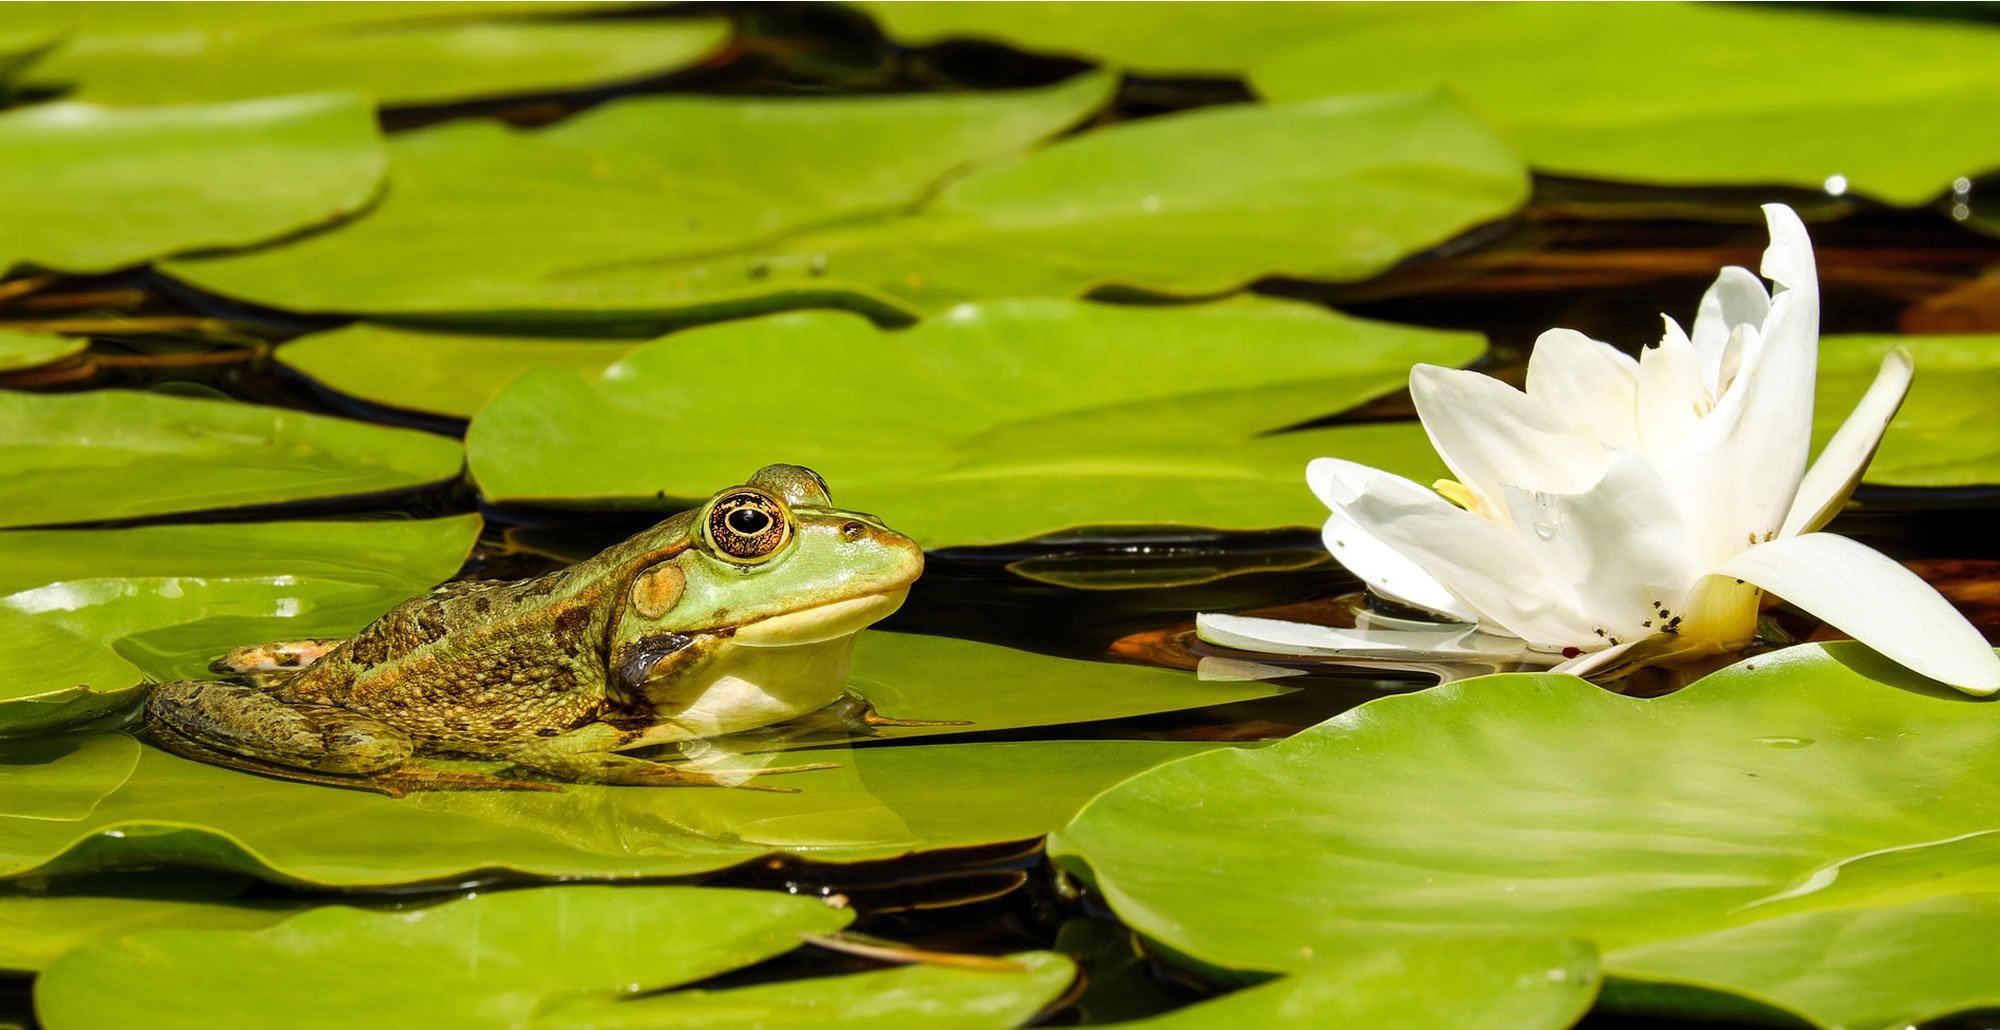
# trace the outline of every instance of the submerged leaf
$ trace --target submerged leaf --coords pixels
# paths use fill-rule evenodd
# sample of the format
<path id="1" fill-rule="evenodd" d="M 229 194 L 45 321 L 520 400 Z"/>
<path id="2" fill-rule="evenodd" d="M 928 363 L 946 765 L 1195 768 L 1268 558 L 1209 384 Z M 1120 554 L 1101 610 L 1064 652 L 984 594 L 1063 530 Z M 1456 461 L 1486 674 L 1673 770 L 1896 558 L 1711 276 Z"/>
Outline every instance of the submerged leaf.
<path id="1" fill-rule="evenodd" d="M 83 352 L 90 344 L 87 338 L 44 333 L 37 333 L 0 330 L 0 373 L 33 368 L 58 362 Z"/>
<path id="2" fill-rule="evenodd" d="M 120 111 L 71 102 L 24 107 L 0 113 L 0 226 L 0 275 L 21 265 L 78 273 L 106 271 L 200 248 L 247 245 L 338 220 L 364 206 L 378 191 L 387 163 L 370 106 L 354 95 L 336 93 L 250 100 L 229 104 Z"/>
<path id="3" fill-rule="evenodd" d="M 1053 853 L 1087 867 L 1109 902 L 1132 925 L 1189 958 L 1234 969 L 1300 970 L 1303 948 L 1326 957 L 1396 942 L 1505 931 L 1587 939 L 1603 950 L 1610 974 L 1748 994 L 1833 1025 L 1899 1025 L 1991 1002 L 1990 977 L 1980 964 L 1955 961 L 1979 939 L 1966 920 L 2000 884 L 1990 858 L 2000 834 L 2000 803 L 1987 787 L 2000 772 L 2000 706 L 1957 698 L 1854 644 L 1800 647 L 1752 658 L 1657 701 L 1619 697 L 1573 677 L 1545 674 L 1496 675 L 1375 701 L 1262 751 L 1201 755 L 1140 776 L 1102 795 L 1050 844 Z M 1785 975 L 1786 955 L 1818 956 L 1837 946 L 1840 963 L 1863 953 L 1875 961 L 1867 977 Z M 1837 944 L 1844 929 L 1865 926 L 1873 943 Z M 1272 827 L 1283 827 L 1284 848 L 1271 848 Z"/>
<path id="4" fill-rule="evenodd" d="M 645 340 L 616 341 L 455 333 L 361 323 L 348 327 L 305 336 L 282 345 L 276 352 L 277 361 L 329 388 L 366 401 L 400 409 L 468 419 L 510 381 L 532 368 L 570 368 L 585 376 L 595 376 Z"/>
<path id="5" fill-rule="evenodd" d="M 1438 465 L 1419 426 L 1401 423 L 1261 436 L 1347 408 L 1400 386 L 1411 361 L 1461 364 L 1480 352 L 1477 337 L 1362 321 L 1301 305 L 1266 302 L 1160 309 L 1119 307 L 1051 300 L 1014 300 L 963 306 L 908 330 L 880 331 L 854 315 L 798 313 L 683 331 L 629 354 L 592 381 L 564 368 L 533 371 L 518 378 L 480 412 L 467 435 L 471 465 L 484 495 L 494 502 L 656 504 L 656 498 L 697 498 L 774 458 L 810 465 L 825 475 L 839 504 L 881 516 L 928 547 L 1005 542 L 1084 525 L 1177 523 L 1248 529 L 1317 524 L 1325 513 L 1299 480 L 1306 460 L 1331 453 L 1434 479 Z M 757 391 L 745 393 L 737 365 L 692 356 L 756 352 L 764 369 Z M 795 433 L 715 433 L 744 423 L 811 427 Z"/>
<path id="6" fill-rule="evenodd" d="M 269 407 L 115 390 L 65 395 L 0 394 L 0 526 L 44 525 L 114 519 L 408 489 L 453 479 L 461 469 L 461 448 L 456 441 L 430 434 Z"/>

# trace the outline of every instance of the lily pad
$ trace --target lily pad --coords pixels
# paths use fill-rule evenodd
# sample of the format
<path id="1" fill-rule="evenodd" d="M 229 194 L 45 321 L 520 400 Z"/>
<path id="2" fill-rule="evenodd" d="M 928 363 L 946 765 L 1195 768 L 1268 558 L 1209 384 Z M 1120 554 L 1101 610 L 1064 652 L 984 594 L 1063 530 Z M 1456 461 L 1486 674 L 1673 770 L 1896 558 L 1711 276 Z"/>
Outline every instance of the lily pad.
<path id="1" fill-rule="evenodd" d="M 31 526 L 117 519 L 409 489 L 453 479 L 461 472 L 462 452 L 457 441 L 435 435 L 262 406 L 115 390 L 65 395 L 0 394 L 0 526 Z"/>
<path id="2" fill-rule="evenodd" d="M 1106 3 L 1086 2 L 922 2 L 918 0 L 871 0 L 848 4 L 874 19 L 891 39 L 911 47 L 966 40 L 1003 43 L 1022 50 L 1098 60 L 1156 77 L 1235 77 L 1259 57 L 1296 46 L 1299 41 L 1406 14 L 1392 4 L 1310 3 L 1262 4 L 1249 11 L 1232 4 L 1155 2 Z"/>
<path id="3" fill-rule="evenodd" d="M 146 747 L 131 778 L 78 823 L 0 816 L 0 876 L 45 875 L 172 866 L 244 874 L 283 883 L 348 887 L 463 881 L 498 870 L 550 877 L 620 878 L 701 874 L 785 852 L 832 863 L 883 859 L 920 851 L 1036 838 L 1063 824 L 1095 793 L 1143 769 L 1216 746 L 1142 741 L 1068 741 L 1060 742 L 916 745 L 808 752 L 812 759 L 836 761 L 838 768 L 782 776 L 795 795 L 710 788 L 567 787 L 562 793 L 464 792 L 414 795 L 403 799 L 270 779 L 189 761 Z"/>
<path id="4" fill-rule="evenodd" d="M 741 311 L 838 303 L 889 317 L 940 312 L 961 301 L 992 297 L 1077 296 L 1108 289 L 1197 298 L 1224 293 L 1267 275 L 1326 280 L 1362 280 L 1469 227 L 1507 215 L 1527 196 L 1526 172 L 1505 145 L 1447 95 L 1433 93 L 1340 98 L 1274 107 L 1222 107 L 1122 124 L 1065 139 L 1041 151 L 978 169 L 944 187 L 920 210 L 855 219 L 697 253 L 607 261 L 565 279 L 564 305 L 586 302 L 615 310 L 650 303 L 670 310 Z"/>
<path id="5" fill-rule="evenodd" d="M 8 227 L 0 243 L 0 274 L 23 264 L 65 272 L 101 272 L 199 248 L 247 245 L 338 220 L 368 204 L 383 179 L 387 160 L 370 106 L 353 94 L 317 94 L 225 104 L 118 110 L 71 102 L 37 105 L 0 113 L 0 223 Z"/>
<path id="6" fill-rule="evenodd" d="M 0 818 L 76 823 L 89 817 L 101 800 L 123 785 L 135 771 L 141 749 L 135 740 L 115 733 L 0 743 Z"/>
<path id="7" fill-rule="evenodd" d="M 566 369 L 535 370 L 515 380 L 477 415 L 467 435 L 471 467 L 485 497 L 499 503 L 646 505 L 705 495 L 777 456 L 824 473 L 842 505 L 875 512 L 928 547 L 1004 542 L 1083 525 L 1177 523 L 1249 529 L 1318 524 L 1325 511 L 1301 485 L 1305 461 L 1331 453 L 1434 479 L 1439 467 L 1421 428 L 1410 422 L 1262 436 L 1400 388 L 1413 361 L 1461 364 L 1480 352 L 1478 336 L 1372 323 L 1297 304 L 1236 303 L 1194 308 L 1130 308 L 1051 300 L 1015 300 L 964 306 L 905 331 L 881 331 L 857 316 L 828 312 L 797 313 L 689 330 L 633 352 L 593 380 Z M 758 353 L 763 371 L 757 391 L 742 391 L 738 364 L 689 358 L 714 353 Z M 717 426 L 798 425 L 798 432 L 727 434 Z"/>
<path id="8" fill-rule="evenodd" d="M 1557 1030 L 1572 1025 L 1590 1007 L 1599 986 L 1595 951 L 1583 942 L 1500 938 L 1410 942 L 1342 958 L 1306 964 L 1294 975 L 1149 1019 L 1117 1025 L 1146 1030 L 1196 1030 L 1253 1026 L 1315 1025 L 1450 1030 Z"/>
<path id="9" fill-rule="evenodd" d="M 701 979 L 793 950 L 803 934 L 836 930 L 853 917 L 816 899 L 774 893 L 706 888 L 569 886 L 493 893 L 400 912 L 370 912 L 342 906 L 319 907 L 262 930 L 152 930 L 70 952 L 52 963 L 34 985 L 37 1016 L 49 1030 L 139 1023 L 164 1027 L 263 1027 L 276 1020 L 298 1027 L 407 1026 L 513 1027 L 526 1025 L 543 1006 L 580 994 L 631 994 Z"/>
<path id="10" fill-rule="evenodd" d="M 1784 184 L 1860 193 L 1898 204 L 1919 205 L 1946 190 L 1955 177 L 2000 166 L 2000 111 L 1983 99 L 2000 87 L 2000 69 L 1990 57 L 2000 46 L 2000 29 L 1970 22 L 1943 22 L 1816 10 L 1663 3 L 1598 8 L 1567 5 L 1469 5 L 1341 28 L 1256 60 L 1250 66 L 1253 87 L 1263 96 L 1278 101 L 1395 89 L 1450 88 L 1502 129 L 1537 169 L 1568 175 L 1658 184 Z"/>
<path id="11" fill-rule="evenodd" d="M 1992 1001 L 1990 970 L 1956 958 L 1985 938 L 1961 917 L 1978 906 L 1943 904 L 2000 888 L 1992 860 L 2000 804 L 1988 787 L 2000 770 L 2000 706 L 1963 700 L 1854 644 L 1798 647 L 1749 659 L 1661 700 L 1623 698 L 1576 678 L 1541 673 L 1490 676 L 1372 702 L 1265 750 L 1194 757 L 1135 778 L 1104 794 L 1051 842 L 1051 852 L 1087 867 L 1113 907 L 1133 926 L 1195 960 L 1226 968 L 1281 971 L 1302 968 L 1302 947 L 1326 957 L 1399 941 L 1505 932 L 1591 940 L 1611 975 L 1752 995 L 1829 1025 L 1899 1025 Z M 1827 954 L 1871 961 L 1867 978 L 1786 971 L 1785 956 Z M 1867 927 L 1872 943 L 1837 941 L 1846 927 Z M 1745 961 L 1751 943 L 1768 957 Z"/>
<path id="12" fill-rule="evenodd" d="M 569 22 L 547 21 L 436 21 L 390 26 L 241 26 L 227 9 L 195 7 L 178 26 L 154 24 L 125 28 L 105 16 L 78 26 L 79 31 L 34 68 L 29 78 L 34 85 L 72 85 L 71 98 L 110 105 L 147 105 L 227 101 L 290 93 L 353 91 L 387 106 L 443 103 L 492 96 L 554 92 L 657 75 L 691 65 L 727 40 L 727 22 L 712 19 Z"/>
<path id="13" fill-rule="evenodd" d="M 872 1030 L 925 1030 L 946 1025 L 957 1030 L 1002 1030 L 1023 1025 L 1062 994 L 1076 975 L 1072 961 L 1051 952 L 1025 952 L 1006 957 L 1020 968 L 1012 971 L 921 965 L 839 976 L 758 985 L 727 990 L 683 990 L 626 1000 L 590 998 L 559 1006 L 538 1016 L 532 1025 L 540 1030 L 560 1028 L 693 1028 L 866 1026 Z"/>
<path id="14" fill-rule="evenodd" d="M 86 945 L 109 942 L 132 933 L 160 929 L 255 930 L 280 922 L 304 908 L 299 903 L 244 902 L 136 897 L 20 894 L 0 894 L 0 925 L 8 930 L 0 936 L 0 969 L 21 972 L 39 971 L 64 953 Z"/>
<path id="15" fill-rule="evenodd" d="M 69 726 L 83 725 L 133 706 L 145 679 L 142 671 L 110 649 L 49 620 L 0 605 L 0 737 L 34 735 Z"/>
<path id="16" fill-rule="evenodd" d="M 88 347 L 89 339 L 46 333 L 37 333 L 0 330 L 0 373 L 33 368 L 55 363 L 81 353 Z"/>
<path id="17" fill-rule="evenodd" d="M 129 660 L 157 679 L 207 676 L 207 662 L 232 647 L 266 640 L 347 635 L 407 598 L 424 592 L 456 573 L 482 527 L 477 514 L 426 520 L 328 521 L 156 526 L 114 530 L 20 530 L 0 534 L 0 618 L 31 620 L 42 634 L 69 632 L 80 639 L 65 647 L 0 646 L 16 682 L 37 682 L 29 670 L 42 667 L 49 682 L 95 682 L 83 673 L 89 660 L 115 661 L 101 675 L 105 683 L 133 682 Z M 19 712 L 0 703 L 0 727 Z"/>
<path id="18" fill-rule="evenodd" d="M 468 419 L 503 387 L 529 368 L 570 368 L 591 378 L 644 341 L 505 336 L 432 331 L 364 323 L 303 337 L 277 348 L 277 361 L 335 391 L 372 403 L 408 410 Z"/>
<path id="19" fill-rule="evenodd" d="M 1943 487 L 2000 484 L 2000 428 L 1992 417 L 1991 400 L 2000 389 L 2000 335 L 1900 336 L 1834 336 L 1822 340 L 1815 414 L 1815 446 L 1829 438 L 1874 378 L 1883 356 L 1894 347 L 1908 348 L 1916 362 L 1913 386 L 1868 468 L 1865 481 L 1890 486 Z"/>
<path id="20" fill-rule="evenodd" d="M 640 97 L 614 101 L 545 129 L 524 132 L 486 121 L 461 122 L 399 134 L 390 141 L 396 187 L 369 216 L 332 230 L 255 251 L 177 262 L 172 274 L 211 291 L 293 310 L 422 313 L 536 313 L 579 310 L 595 317 L 661 313 L 675 288 L 652 274 L 650 285 L 628 296 L 613 296 L 595 284 L 609 270 L 742 246 L 795 227 L 905 208 L 921 199 L 940 179 L 965 167 L 1015 152 L 1075 123 L 1104 102 L 1112 84 L 1107 76 L 1085 76 L 1053 87 L 1007 93 L 843 98 Z"/>

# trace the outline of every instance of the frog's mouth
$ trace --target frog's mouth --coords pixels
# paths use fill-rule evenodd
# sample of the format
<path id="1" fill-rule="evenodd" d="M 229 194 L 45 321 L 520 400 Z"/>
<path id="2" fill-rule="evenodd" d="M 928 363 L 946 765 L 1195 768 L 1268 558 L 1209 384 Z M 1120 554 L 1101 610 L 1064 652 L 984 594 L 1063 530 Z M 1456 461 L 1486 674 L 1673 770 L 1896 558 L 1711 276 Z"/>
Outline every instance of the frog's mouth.
<path id="1" fill-rule="evenodd" d="M 853 634 L 895 612 L 906 599 L 909 587 L 905 585 L 889 591 L 845 599 L 803 610 L 771 616 L 739 626 L 731 638 L 732 643 L 756 647 L 779 647 L 818 643 Z"/>

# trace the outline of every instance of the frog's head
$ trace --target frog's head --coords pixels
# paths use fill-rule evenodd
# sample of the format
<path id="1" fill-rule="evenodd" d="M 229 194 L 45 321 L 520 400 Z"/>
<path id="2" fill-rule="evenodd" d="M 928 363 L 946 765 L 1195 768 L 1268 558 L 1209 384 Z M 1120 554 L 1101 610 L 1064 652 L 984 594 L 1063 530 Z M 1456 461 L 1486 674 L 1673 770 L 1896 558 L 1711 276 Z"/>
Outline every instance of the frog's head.
<path id="1" fill-rule="evenodd" d="M 853 634 L 896 611 L 923 569 L 923 551 L 912 539 L 889 529 L 874 516 L 835 508 L 824 480 L 812 470 L 796 465 L 771 465 L 759 470 L 747 483 L 721 491 L 687 517 L 685 547 L 634 575 L 613 633 L 614 654 L 644 639 L 673 634 L 726 636 L 734 646 L 771 647 L 818 643 Z"/>

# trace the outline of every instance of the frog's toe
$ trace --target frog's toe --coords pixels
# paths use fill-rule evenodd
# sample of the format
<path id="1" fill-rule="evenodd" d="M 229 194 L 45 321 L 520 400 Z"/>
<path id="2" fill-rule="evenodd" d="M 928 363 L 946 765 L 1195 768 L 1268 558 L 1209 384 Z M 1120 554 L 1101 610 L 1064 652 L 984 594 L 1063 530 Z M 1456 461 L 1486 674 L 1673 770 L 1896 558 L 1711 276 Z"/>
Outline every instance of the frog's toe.
<path id="1" fill-rule="evenodd" d="M 295 672 L 311 664 L 339 645 L 339 639 L 304 639 L 256 644 L 236 647 L 210 664 L 211 670 L 220 673 L 244 676 Z"/>

